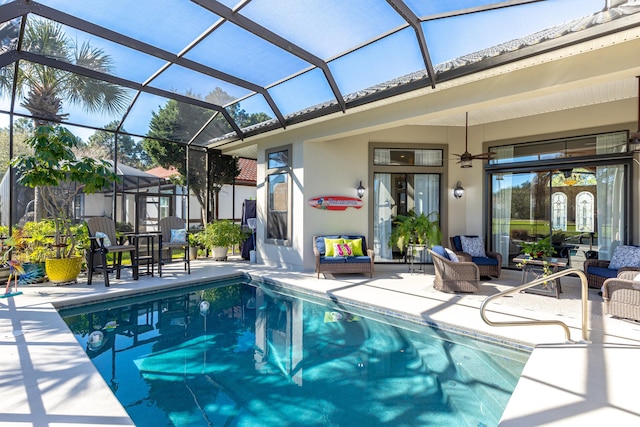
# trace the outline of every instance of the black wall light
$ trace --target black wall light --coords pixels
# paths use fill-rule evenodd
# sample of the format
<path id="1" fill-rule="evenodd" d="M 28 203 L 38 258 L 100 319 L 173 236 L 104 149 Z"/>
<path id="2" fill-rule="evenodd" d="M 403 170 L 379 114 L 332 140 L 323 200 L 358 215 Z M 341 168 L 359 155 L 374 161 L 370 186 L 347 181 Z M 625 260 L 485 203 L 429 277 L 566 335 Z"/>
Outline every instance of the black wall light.
<path id="1" fill-rule="evenodd" d="M 463 195 L 464 193 L 464 189 L 462 186 L 460 181 L 459 180 L 456 184 L 456 186 L 453 191 L 453 194 L 456 199 L 460 199 Z"/>

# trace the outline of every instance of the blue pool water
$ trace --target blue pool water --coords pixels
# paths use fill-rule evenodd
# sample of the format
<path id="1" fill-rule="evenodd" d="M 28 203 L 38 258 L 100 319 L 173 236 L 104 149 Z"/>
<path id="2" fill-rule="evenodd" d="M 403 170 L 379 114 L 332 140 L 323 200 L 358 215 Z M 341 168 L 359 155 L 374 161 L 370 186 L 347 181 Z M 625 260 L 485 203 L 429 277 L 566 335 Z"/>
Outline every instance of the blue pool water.
<path id="1" fill-rule="evenodd" d="M 223 281 L 171 292 L 156 293 L 117 301 L 60 310 L 64 319 L 136 425 L 145 426 L 496 426 L 528 357 L 527 353 L 356 308 L 350 309 L 328 301 L 269 285 Z"/>

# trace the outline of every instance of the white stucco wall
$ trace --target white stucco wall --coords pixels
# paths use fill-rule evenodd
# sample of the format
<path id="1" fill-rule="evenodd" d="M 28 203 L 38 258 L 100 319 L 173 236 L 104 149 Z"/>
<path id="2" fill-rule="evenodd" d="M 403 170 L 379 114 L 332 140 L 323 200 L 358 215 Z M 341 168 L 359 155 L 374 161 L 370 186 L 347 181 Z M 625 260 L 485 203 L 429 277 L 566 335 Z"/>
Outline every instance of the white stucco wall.
<path id="1" fill-rule="evenodd" d="M 448 166 L 445 178 L 446 188 L 441 207 L 446 211 L 444 244 L 452 234 L 483 234 L 487 213 L 484 205 L 485 179 L 482 161 L 473 161 L 473 168 L 461 169 L 452 154 L 464 152 L 464 112 L 470 111 L 469 150 L 472 154 L 486 151 L 488 146 L 508 142 L 526 142 L 620 130 L 636 131 L 637 127 L 637 86 L 629 84 L 627 97 L 618 97 L 597 105 L 581 104 L 578 95 L 575 107 L 566 110 L 554 107 L 555 92 L 573 90 L 609 90 L 607 84 L 620 85 L 619 81 L 632 82 L 640 72 L 637 52 L 640 47 L 640 40 L 631 38 L 615 46 L 609 46 L 600 42 L 588 43 L 575 55 L 576 48 L 540 56 L 525 66 L 515 63 L 470 76 L 462 77 L 454 83 L 442 82 L 435 88 L 427 88 L 315 119 L 300 125 L 293 125 L 284 130 L 256 136 L 240 143 L 248 145 L 257 144 L 258 170 L 259 259 L 266 263 L 294 268 L 313 269 L 311 237 L 316 233 L 329 232 L 333 228 L 350 232 L 368 233 L 370 182 L 368 147 L 371 142 L 384 141 L 401 145 L 407 143 L 443 143 L 449 145 Z M 292 144 L 294 170 L 292 199 L 293 207 L 292 219 L 293 235 L 291 246 L 264 245 L 259 242 L 264 236 L 265 177 L 264 164 L 264 149 Z M 321 195 L 353 195 L 360 179 L 367 189 L 364 207 L 358 211 L 351 209 L 344 212 L 324 212 L 307 207 L 306 200 Z M 635 161 L 632 173 L 634 193 L 630 203 L 633 218 L 637 218 L 640 211 L 639 178 L 639 163 Z M 473 111 L 490 111 L 493 118 L 483 125 L 473 125 Z M 540 108 L 538 115 L 522 117 L 528 113 L 519 114 L 519 103 L 532 103 Z M 452 190 L 458 180 L 467 191 L 459 201 L 453 197 Z M 632 243 L 640 243 L 640 225 L 633 223 Z M 456 116 L 460 117 L 459 123 L 442 123 Z"/>

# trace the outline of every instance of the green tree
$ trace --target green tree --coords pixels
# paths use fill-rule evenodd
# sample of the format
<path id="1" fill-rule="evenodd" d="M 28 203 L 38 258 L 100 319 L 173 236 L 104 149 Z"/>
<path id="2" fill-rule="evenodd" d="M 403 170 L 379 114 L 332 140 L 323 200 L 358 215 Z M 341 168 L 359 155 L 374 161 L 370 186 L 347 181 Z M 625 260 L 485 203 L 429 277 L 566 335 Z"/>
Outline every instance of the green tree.
<path id="1" fill-rule="evenodd" d="M 119 163 L 140 169 L 145 169 L 151 165 L 151 159 L 141 144 L 137 143 L 131 136 L 118 134 L 118 148 L 117 157 Z M 115 134 L 111 132 L 99 130 L 88 138 L 88 148 L 90 151 L 103 152 L 107 153 L 107 159 L 114 161 Z M 103 127 L 108 130 L 115 130 L 119 123 L 115 120 Z"/>
<path id="2" fill-rule="evenodd" d="M 43 195 L 42 199 L 55 224 L 55 239 L 56 258 L 67 257 L 75 253 L 75 236 L 71 229 L 70 207 L 75 196 L 81 191 L 91 194 L 108 186 L 117 179 L 109 163 L 103 160 L 95 160 L 91 158 L 77 158 L 72 149 L 82 142 L 64 127 L 41 126 L 37 128 L 34 136 L 25 141 L 33 154 L 18 155 L 11 163 L 16 169 L 19 183 L 27 187 L 40 188 Z"/>
<path id="3" fill-rule="evenodd" d="M 203 108 L 169 100 L 164 106 L 159 108 L 158 112 L 153 112 L 147 137 L 143 142 L 144 148 L 155 163 L 165 168 L 175 167 L 183 179 L 180 183 L 187 184 L 184 180 L 187 174 L 185 157 L 186 145 L 207 120 L 211 117 L 212 111 Z M 189 160 L 189 187 L 201 205 L 204 219 L 206 212 L 207 179 L 206 170 L 205 153 L 192 149 Z M 236 159 L 231 159 L 227 156 L 222 156 L 214 152 L 210 154 L 210 174 L 208 178 L 215 198 L 223 185 L 231 182 L 239 173 Z M 240 104 L 235 104 L 229 114 L 237 121 L 238 125 L 242 127 L 261 122 L 270 119 L 265 113 L 259 113 L 250 115 L 240 108 Z M 207 140 L 232 131 L 231 127 L 221 115 L 218 115 L 198 139 Z M 204 98 L 209 102 L 224 105 L 232 101 L 231 97 L 218 87 Z M 177 141 L 183 144 L 171 144 L 164 141 Z"/>
<path id="4" fill-rule="evenodd" d="M 122 87 L 106 82 L 93 79 L 29 61 L 21 61 L 18 70 L 16 91 L 22 96 L 21 106 L 31 113 L 36 127 L 62 121 L 69 115 L 62 112 L 65 102 L 81 106 L 88 113 L 114 113 L 124 111 L 129 101 L 128 93 Z M 112 60 L 102 49 L 93 47 L 88 41 L 80 43 L 66 35 L 61 25 L 50 21 L 34 19 L 29 20 L 24 34 L 22 50 L 56 59 L 109 74 L 113 68 Z M 2 67 L 0 71 L 0 93 L 4 95 L 11 93 L 14 67 Z M 36 221 L 42 217 L 43 211 L 38 189 L 36 187 Z"/>

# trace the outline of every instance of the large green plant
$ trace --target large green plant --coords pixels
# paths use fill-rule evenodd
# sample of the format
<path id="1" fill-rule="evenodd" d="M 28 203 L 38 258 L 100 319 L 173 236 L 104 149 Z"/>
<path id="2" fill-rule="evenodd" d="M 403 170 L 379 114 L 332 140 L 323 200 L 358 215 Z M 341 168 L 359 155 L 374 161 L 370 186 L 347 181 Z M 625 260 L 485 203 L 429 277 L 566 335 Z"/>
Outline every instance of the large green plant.
<path id="1" fill-rule="evenodd" d="M 413 244 L 424 245 L 431 247 L 440 243 L 442 239 L 442 235 L 439 223 L 439 214 L 434 211 L 427 215 L 423 213 L 418 214 L 412 209 L 405 215 L 398 215 L 393 222 L 395 226 L 392 231 L 389 242 L 389 247 L 397 246 L 402 252 L 408 244 Z"/>
<path id="2" fill-rule="evenodd" d="M 55 258 L 69 257 L 75 253 L 76 237 L 72 229 L 72 220 L 69 214 L 75 197 L 81 191 L 88 195 L 107 187 L 118 179 L 107 161 L 88 158 L 77 158 L 72 150 L 78 143 L 78 139 L 68 130 L 60 126 L 41 126 L 36 129 L 34 136 L 26 140 L 26 144 L 31 148 L 33 154 L 21 155 L 12 160 L 11 165 L 16 168 L 19 183 L 30 188 L 40 188 L 43 203 L 48 214 L 54 222 L 54 238 Z"/>
<path id="3" fill-rule="evenodd" d="M 204 231 L 198 233 L 198 240 L 206 247 L 227 247 L 242 243 L 247 237 L 247 233 L 245 233 L 239 225 L 230 220 L 216 220 L 205 225 Z"/>

